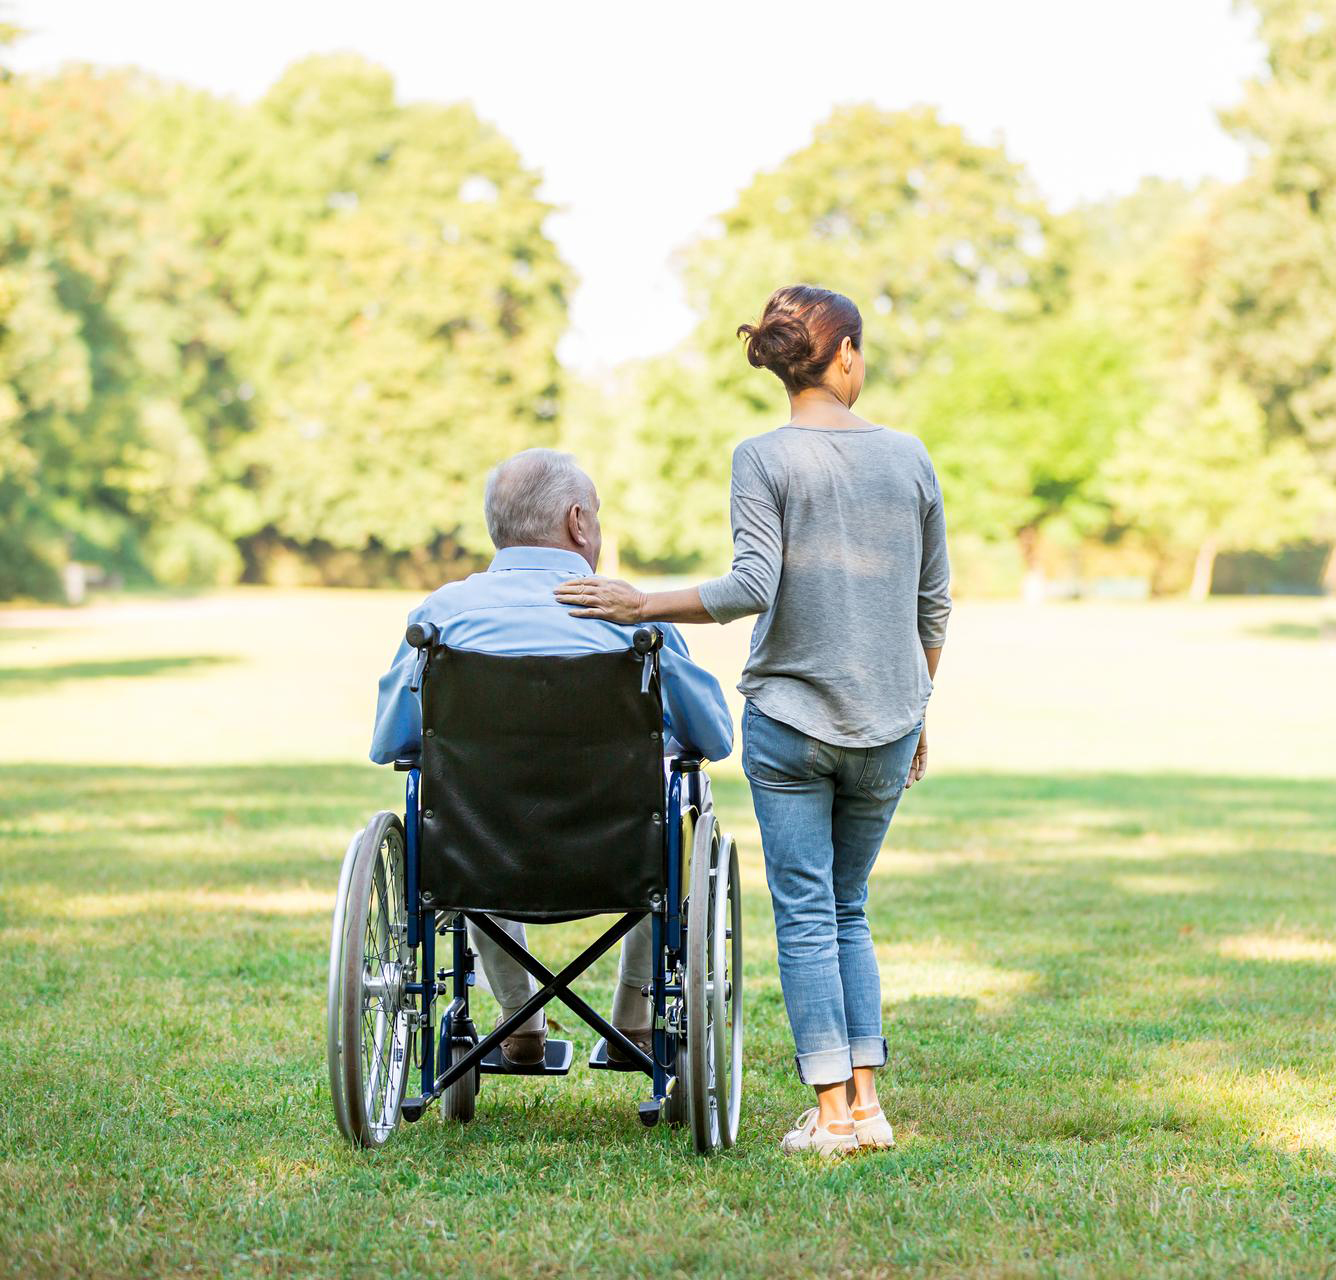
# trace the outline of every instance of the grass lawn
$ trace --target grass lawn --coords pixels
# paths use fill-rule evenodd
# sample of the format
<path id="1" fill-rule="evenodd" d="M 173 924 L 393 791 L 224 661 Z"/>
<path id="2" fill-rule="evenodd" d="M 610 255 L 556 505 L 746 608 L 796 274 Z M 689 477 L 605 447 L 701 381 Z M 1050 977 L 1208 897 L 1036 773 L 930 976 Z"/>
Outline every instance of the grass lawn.
<path id="1" fill-rule="evenodd" d="M 743 851 L 747 917 L 747 1071 L 739 1148 L 703 1162 L 682 1133 L 639 1127 L 640 1078 L 576 1070 L 562 1082 L 484 1079 L 476 1122 L 461 1129 L 430 1114 L 373 1156 L 342 1145 L 329 1107 L 322 1030 L 329 910 L 346 838 L 370 811 L 400 803 L 399 779 L 360 762 L 374 687 L 410 600 L 390 593 L 250 593 L 86 611 L 0 613 L 0 1249 L 0 1274 L 20 1276 L 298 1275 L 1119 1276 L 1336 1276 L 1336 648 L 1322 638 L 1318 602 L 959 609 L 932 714 L 933 772 L 904 802 L 871 885 L 892 1056 L 884 1095 L 899 1147 L 826 1169 L 779 1156 L 775 1140 L 808 1101 L 793 1072 L 756 829 L 737 768 L 716 770 L 716 798 Z M 730 682 L 746 649 L 745 627 L 690 633 L 699 653 Z M 560 959 L 599 926 L 588 921 L 533 934 L 539 955 Z M 615 961 L 606 958 L 584 992 L 606 1003 Z M 593 1037 L 559 1007 L 554 1014 L 586 1055 Z"/>

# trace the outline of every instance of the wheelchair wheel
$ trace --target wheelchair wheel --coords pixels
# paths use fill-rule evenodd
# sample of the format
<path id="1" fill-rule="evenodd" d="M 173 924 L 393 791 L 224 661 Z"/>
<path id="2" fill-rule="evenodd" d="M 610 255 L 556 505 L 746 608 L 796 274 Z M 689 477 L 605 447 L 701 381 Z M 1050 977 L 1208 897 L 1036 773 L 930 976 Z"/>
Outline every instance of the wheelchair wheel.
<path id="1" fill-rule="evenodd" d="M 713 1045 L 715 1104 L 720 1109 L 719 1144 L 725 1148 L 732 1146 L 736 1138 L 741 1100 L 743 1027 L 741 902 L 738 854 L 732 836 L 724 835 L 721 842 L 714 885 L 714 903 L 712 937 L 711 1032 Z"/>
<path id="2" fill-rule="evenodd" d="M 705 813 L 697 822 L 693 846 L 687 918 L 685 1097 L 695 1149 L 703 1155 L 734 1144 L 740 1098 L 741 986 L 729 984 L 730 971 L 740 975 L 740 927 L 735 868 L 737 859 L 730 840 L 724 841 L 713 813 Z"/>
<path id="3" fill-rule="evenodd" d="M 330 1073 L 336 1117 L 346 1137 L 364 1147 L 380 1147 L 397 1127 L 411 1053 L 410 1011 L 403 985 L 411 979 L 411 955 L 407 943 L 407 909 L 404 876 L 404 832 L 399 816 L 387 811 L 377 814 L 348 849 L 332 926 L 328 1045 Z"/>
<path id="4" fill-rule="evenodd" d="M 347 895 L 353 866 L 364 832 L 362 828 L 351 838 L 341 868 L 332 923 L 327 991 L 327 1059 L 332 1101 L 337 1123 L 341 1133 L 351 1141 L 353 1137 L 344 1088 L 344 1076 L 341 1051 L 341 1011 L 342 971 L 341 958 Z"/>

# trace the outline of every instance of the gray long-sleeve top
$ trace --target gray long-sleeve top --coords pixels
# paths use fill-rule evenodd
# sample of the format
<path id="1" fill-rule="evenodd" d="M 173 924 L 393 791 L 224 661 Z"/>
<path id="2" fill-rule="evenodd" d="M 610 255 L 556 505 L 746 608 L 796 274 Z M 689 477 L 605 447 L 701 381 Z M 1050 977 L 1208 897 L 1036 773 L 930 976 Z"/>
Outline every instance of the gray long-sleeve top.
<path id="1" fill-rule="evenodd" d="M 928 452 L 916 437 L 879 427 L 826 429 L 785 426 L 741 443 L 733 455 L 731 500 L 734 558 L 730 573 L 700 586 L 703 607 L 720 623 L 759 613 L 739 690 L 763 713 L 830 744 L 853 747 L 880 745 L 903 736 L 919 724 L 932 689 L 922 648 L 941 646 L 950 609 L 949 570 L 941 492 Z"/>

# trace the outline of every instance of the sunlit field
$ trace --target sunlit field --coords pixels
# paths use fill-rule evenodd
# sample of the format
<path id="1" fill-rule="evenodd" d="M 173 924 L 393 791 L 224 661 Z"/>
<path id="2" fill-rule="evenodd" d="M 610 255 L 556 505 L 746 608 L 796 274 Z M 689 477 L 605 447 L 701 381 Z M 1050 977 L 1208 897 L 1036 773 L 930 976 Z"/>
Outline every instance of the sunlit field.
<path id="1" fill-rule="evenodd" d="M 400 804 L 399 778 L 364 762 L 375 687 L 415 597 L 385 593 L 258 592 L 0 615 L 0 1267 L 0 1274 L 32 1276 L 285 1275 L 1168 1276 L 1323 1276 L 1336 1261 L 1336 644 L 1323 602 L 1299 600 L 1040 607 L 965 603 L 956 612 L 930 717 L 930 777 L 906 797 L 871 885 L 892 1057 L 884 1097 L 900 1146 L 827 1169 L 778 1155 L 777 1138 L 807 1102 L 793 1072 L 756 831 L 736 761 L 715 768 L 719 804 L 744 853 L 748 1022 L 743 1127 L 737 1150 L 702 1162 L 683 1133 L 639 1126 L 640 1079 L 576 1069 L 562 1082 L 484 1080 L 476 1121 L 460 1129 L 430 1113 L 373 1156 L 343 1146 L 330 1110 L 322 1041 L 329 910 L 346 839 L 371 811 Z M 689 631 L 696 654 L 732 685 L 746 652 L 747 627 Z M 531 935 L 544 959 L 560 957 L 597 928 L 590 921 Z M 585 1055 L 593 1037 L 560 1008 L 555 1017 Z M 614 966 L 605 960 L 586 990 L 606 1003 Z"/>

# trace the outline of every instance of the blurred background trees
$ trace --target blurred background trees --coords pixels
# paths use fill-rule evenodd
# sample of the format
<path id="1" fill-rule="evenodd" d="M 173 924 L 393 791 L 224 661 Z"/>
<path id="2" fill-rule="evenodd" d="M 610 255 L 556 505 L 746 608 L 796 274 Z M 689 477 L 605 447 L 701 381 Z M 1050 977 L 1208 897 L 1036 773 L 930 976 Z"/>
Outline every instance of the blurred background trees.
<path id="1" fill-rule="evenodd" d="M 0 594 L 49 592 L 65 560 L 92 561 L 131 580 L 180 585 L 237 579 L 375 581 L 440 575 L 442 564 L 486 552 L 476 481 L 499 455 L 555 439 L 562 380 L 555 356 L 572 278 L 541 229 L 548 210 L 512 147 L 464 106 L 396 106 L 389 76 L 356 58 L 335 56 L 295 65 L 255 107 L 78 67 L 53 77 L 12 76 L 0 92 L 0 528 Z"/>
<path id="2" fill-rule="evenodd" d="M 216 461 L 229 436 L 244 423 L 227 406 L 230 337 L 227 308 L 213 287 L 209 266 L 173 212 L 167 190 L 142 138 L 143 90 L 132 77 L 76 69 L 53 79 L 14 77 L 0 86 L 5 108 L 0 113 L 0 283 L 0 592 L 47 594 L 67 558 L 124 567 L 170 582 L 192 574 L 177 561 L 191 554 L 170 532 L 206 503 L 222 482 Z M 238 554 L 221 537 L 201 524 L 214 559 Z"/>
<path id="3" fill-rule="evenodd" d="M 529 444 L 559 444 L 579 452 L 603 490 L 610 551 L 628 570 L 702 571 L 726 562 L 728 458 L 736 441 L 784 421 L 787 407 L 776 379 L 747 365 L 735 333 L 779 283 L 809 280 L 849 293 L 864 311 L 868 376 L 862 412 L 925 438 L 941 471 L 963 587 L 1004 591 L 1048 577 L 1138 577 L 1163 590 L 1209 591 L 1217 555 L 1330 545 L 1336 526 L 1336 0 L 1256 0 L 1270 65 L 1225 122 L 1249 143 L 1252 164 L 1241 183 L 1189 189 L 1157 180 L 1108 203 L 1056 215 L 1001 146 L 974 141 L 929 109 L 837 108 L 807 145 L 755 179 L 680 258 L 699 325 L 678 350 L 623 366 L 597 385 L 564 373 L 556 358 L 574 279 L 547 235 L 538 175 L 466 105 L 399 104 L 389 74 L 352 55 L 298 62 L 254 105 L 86 68 L 0 80 L 0 596 L 56 594 L 66 564 L 88 564 L 132 584 L 203 585 L 230 582 L 432 583 L 474 568 L 489 552 L 478 495 L 492 463 Z"/>

